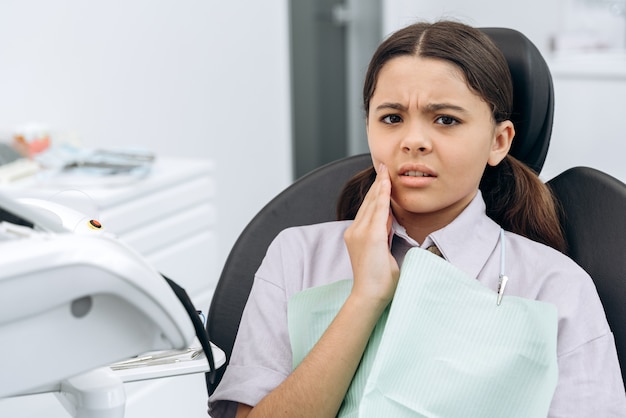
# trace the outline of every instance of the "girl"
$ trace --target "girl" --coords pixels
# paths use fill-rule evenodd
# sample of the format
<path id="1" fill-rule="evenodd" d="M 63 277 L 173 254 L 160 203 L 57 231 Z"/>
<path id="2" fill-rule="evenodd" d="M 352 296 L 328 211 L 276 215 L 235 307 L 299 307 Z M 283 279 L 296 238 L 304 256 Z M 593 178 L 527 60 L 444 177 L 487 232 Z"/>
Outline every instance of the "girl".
<path id="1" fill-rule="evenodd" d="M 478 30 L 456 22 L 415 23 L 391 35 L 375 52 L 367 73 L 364 88 L 367 134 L 374 167 L 356 177 L 347 187 L 340 207 L 346 220 L 356 213 L 355 219 L 287 229 L 275 239 L 257 273 L 228 368 L 209 405 L 213 417 L 333 417 L 339 415 L 381 416 L 377 409 L 396 417 L 397 399 L 410 398 L 401 410 L 413 409 L 405 416 L 603 416 L 626 416 L 626 402 L 614 342 L 594 286 L 587 274 L 561 252 L 564 244 L 552 195 L 534 173 L 508 154 L 515 132 L 509 117 L 512 105 L 511 79 L 505 59 L 488 37 Z M 385 385 L 385 370 L 392 370 L 406 384 Z M 403 355 L 384 355 L 405 345 L 413 358 L 401 364 Z M 458 301 L 448 306 L 450 295 L 460 294 Z M 497 293 L 497 303 L 483 302 Z"/>

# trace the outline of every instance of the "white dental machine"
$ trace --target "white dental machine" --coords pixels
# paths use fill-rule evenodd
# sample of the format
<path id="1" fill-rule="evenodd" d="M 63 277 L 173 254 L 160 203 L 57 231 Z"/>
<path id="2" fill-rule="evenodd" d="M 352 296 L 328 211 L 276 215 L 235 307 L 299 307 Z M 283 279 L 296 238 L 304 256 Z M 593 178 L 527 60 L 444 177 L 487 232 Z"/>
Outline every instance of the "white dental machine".
<path id="1" fill-rule="evenodd" d="M 99 222 L 61 205 L 33 199 L 16 200 L 0 194 L 0 392 L 0 398 L 54 392 L 71 416 L 80 418 L 123 417 L 125 400 L 124 379 L 109 366 L 147 352 L 188 348 L 196 338 L 197 332 L 189 313 L 163 277 L 136 252 L 106 232 Z M 202 357 L 204 371 L 208 371 L 207 358 Z"/>

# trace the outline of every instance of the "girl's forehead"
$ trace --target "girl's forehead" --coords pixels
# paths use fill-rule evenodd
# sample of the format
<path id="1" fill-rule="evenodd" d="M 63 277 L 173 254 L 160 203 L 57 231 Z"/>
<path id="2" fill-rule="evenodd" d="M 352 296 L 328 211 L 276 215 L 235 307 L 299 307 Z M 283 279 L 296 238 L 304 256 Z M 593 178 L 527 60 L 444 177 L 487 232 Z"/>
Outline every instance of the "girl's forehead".
<path id="1" fill-rule="evenodd" d="M 446 78 L 455 80 L 466 84 L 466 77 L 462 70 L 455 64 L 446 60 L 436 58 L 432 58 L 409 55 L 403 55 L 388 60 L 381 68 L 378 75 L 377 84 L 381 81 L 381 77 L 400 77 L 418 77 L 422 78 L 426 77 L 433 78 Z"/>
<path id="2" fill-rule="evenodd" d="M 464 74 L 460 68 L 452 63 L 441 59 L 412 56 L 407 55 L 393 58 L 386 62 L 379 71 L 372 99 L 390 94 L 399 95 L 421 92 L 439 93 L 445 95 L 476 96 L 475 92 L 471 90 Z"/>

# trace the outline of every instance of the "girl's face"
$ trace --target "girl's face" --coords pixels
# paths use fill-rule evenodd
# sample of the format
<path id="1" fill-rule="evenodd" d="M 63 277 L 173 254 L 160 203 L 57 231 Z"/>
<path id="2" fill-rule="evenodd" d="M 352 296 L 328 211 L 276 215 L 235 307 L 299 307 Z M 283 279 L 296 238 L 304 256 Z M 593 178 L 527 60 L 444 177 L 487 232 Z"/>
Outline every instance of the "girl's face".
<path id="1" fill-rule="evenodd" d="M 476 194 L 481 177 L 487 164 L 496 165 L 503 159 L 509 150 L 514 133 L 513 125 L 509 120 L 496 125 L 492 116 L 490 106 L 468 87 L 463 73 L 455 65 L 443 60 L 410 56 L 399 56 L 388 61 L 380 71 L 367 117 L 368 142 L 375 168 L 382 162 L 387 166 L 392 184 L 391 204 L 395 216 L 411 235 L 412 226 L 426 233 L 416 239 L 421 240 L 429 233 L 448 224 L 466 207 Z"/>

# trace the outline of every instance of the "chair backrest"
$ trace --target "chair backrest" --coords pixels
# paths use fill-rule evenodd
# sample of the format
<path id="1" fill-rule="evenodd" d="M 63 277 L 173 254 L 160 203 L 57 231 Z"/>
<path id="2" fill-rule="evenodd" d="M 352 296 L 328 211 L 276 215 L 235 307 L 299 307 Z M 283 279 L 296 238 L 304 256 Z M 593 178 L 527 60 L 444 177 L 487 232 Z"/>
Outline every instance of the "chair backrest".
<path id="1" fill-rule="evenodd" d="M 552 77 L 548 65 L 538 49 L 529 39 L 518 31 L 502 28 L 485 28 L 480 29 L 489 36 L 503 53 L 508 63 L 513 82 L 513 108 L 511 119 L 514 123 L 516 132 L 510 153 L 538 173 L 541 172 L 548 150 L 553 125 L 554 103 L 554 93 Z"/>
<path id="2" fill-rule="evenodd" d="M 559 200 L 563 210 L 562 224 L 568 243 L 568 253 L 576 262 L 588 272 L 593 279 L 604 307 L 608 322 L 614 334 L 619 359 L 622 366 L 622 375 L 626 387 L 626 225 L 626 184 L 600 171 L 585 167 L 574 167 L 551 179 L 548 183 Z"/>
<path id="3" fill-rule="evenodd" d="M 228 364 L 241 316 L 251 288 L 254 276 L 270 243 L 281 230 L 288 227 L 335 220 L 335 206 L 340 192 L 347 180 L 359 171 L 372 166 L 370 156 L 365 154 L 336 161 L 318 169 L 301 178 L 267 204 L 252 220 L 238 238 L 227 259 L 219 279 L 208 313 L 207 330 L 212 342 L 226 352 L 226 365 Z M 516 130 L 515 144 L 510 153 L 539 173 L 545 160 L 552 128 L 554 97 L 552 80 L 547 64 L 536 47 L 519 31 L 501 28 L 484 28 L 483 30 L 503 52 L 508 62 L 513 81 L 514 98 L 513 119 Z M 206 380 L 209 394 L 213 393 L 225 369 L 223 366 L 218 372 L 216 381 L 212 384 Z"/>

